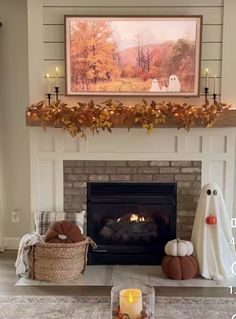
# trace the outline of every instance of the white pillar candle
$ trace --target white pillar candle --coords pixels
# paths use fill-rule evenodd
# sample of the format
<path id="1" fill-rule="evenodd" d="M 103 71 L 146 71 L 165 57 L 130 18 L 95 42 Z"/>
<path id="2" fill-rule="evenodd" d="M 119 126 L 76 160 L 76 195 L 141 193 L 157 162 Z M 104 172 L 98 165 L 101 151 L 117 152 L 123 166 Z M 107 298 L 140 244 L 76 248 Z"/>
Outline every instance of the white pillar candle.
<path id="1" fill-rule="evenodd" d="M 59 69 L 60 68 L 56 67 L 56 72 L 55 76 L 56 78 L 55 87 L 59 87 L 58 79 Z"/>
<path id="2" fill-rule="evenodd" d="M 208 88 L 208 84 L 209 72 L 208 67 L 205 71 L 205 87 Z"/>
<path id="3" fill-rule="evenodd" d="M 46 76 L 47 78 L 47 92 L 49 95 L 51 90 L 50 85 L 50 75 L 48 72 Z"/>
<path id="4" fill-rule="evenodd" d="M 125 289 L 120 291 L 120 312 L 123 314 L 128 314 L 130 318 L 131 319 L 140 319 L 141 315 L 142 307 L 142 293 L 140 289 L 136 289 L 128 288 L 130 289 Z"/>

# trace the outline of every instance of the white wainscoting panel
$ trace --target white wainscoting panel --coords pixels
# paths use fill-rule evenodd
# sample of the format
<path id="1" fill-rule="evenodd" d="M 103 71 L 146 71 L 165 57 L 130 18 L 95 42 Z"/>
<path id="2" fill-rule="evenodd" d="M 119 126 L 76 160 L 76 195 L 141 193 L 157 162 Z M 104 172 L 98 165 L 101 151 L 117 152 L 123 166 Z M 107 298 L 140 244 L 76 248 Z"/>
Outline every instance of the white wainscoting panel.
<path id="1" fill-rule="evenodd" d="M 235 190 L 234 185 L 235 161 L 235 128 L 223 129 L 192 129 L 188 134 L 185 130 L 169 129 L 155 129 L 150 136 L 142 129 L 133 129 L 129 132 L 125 129 L 114 129 L 112 134 L 103 132 L 95 136 L 88 132 L 87 139 L 77 137 L 73 138 L 68 135 L 60 129 L 49 129 L 45 132 L 40 128 L 30 128 L 31 180 L 31 201 L 32 213 L 36 210 L 63 210 L 63 160 L 168 160 L 194 160 L 202 162 L 202 185 L 211 182 L 218 183 L 223 191 L 230 214 L 232 213 Z M 50 152 L 48 147 L 42 149 L 42 142 L 45 138 L 45 135 L 53 147 Z"/>

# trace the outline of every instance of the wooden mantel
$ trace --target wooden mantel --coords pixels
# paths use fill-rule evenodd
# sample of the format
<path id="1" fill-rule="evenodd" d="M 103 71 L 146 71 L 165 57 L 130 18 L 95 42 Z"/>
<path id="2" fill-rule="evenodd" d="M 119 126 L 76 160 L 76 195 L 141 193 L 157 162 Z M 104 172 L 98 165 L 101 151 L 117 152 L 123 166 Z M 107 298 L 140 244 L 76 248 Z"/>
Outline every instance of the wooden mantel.
<path id="1" fill-rule="evenodd" d="M 225 110 L 220 114 L 215 123 L 213 127 L 216 128 L 220 128 L 235 127 L 236 129 L 236 109 L 228 109 L 230 110 Z M 42 126 L 40 120 L 36 119 L 34 119 L 27 114 L 27 111 L 26 114 L 26 125 L 29 126 L 34 127 L 38 127 Z M 158 124 L 157 128 L 175 128 L 176 126 L 176 122 L 172 120 L 167 120 L 166 123 L 160 124 Z M 49 127 L 54 127 L 61 128 L 58 126 L 56 126 L 51 123 L 50 125 L 49 121 L 46 126 Z M 195 128 L 199 128 L 203 127 L 200 123 L 195 126 Z M 125 127 L 123 126 L 118 125 L 114 127 Z"/>

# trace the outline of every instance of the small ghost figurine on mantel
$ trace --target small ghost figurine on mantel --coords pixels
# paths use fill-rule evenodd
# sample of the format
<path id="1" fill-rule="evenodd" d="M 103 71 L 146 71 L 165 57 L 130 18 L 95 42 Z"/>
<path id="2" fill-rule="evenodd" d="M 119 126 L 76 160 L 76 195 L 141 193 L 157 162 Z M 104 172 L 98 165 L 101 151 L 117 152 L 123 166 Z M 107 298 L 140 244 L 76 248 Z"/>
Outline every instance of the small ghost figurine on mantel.
<path id="1" fill-rule="evenodd" d="M 222 280 L 233 278 L 233 274 L 231 270 L 232 265 L 236 260 L 235 246 L 229 243 L 233 237 L 231 223 L 231 218 L 227 211 L 221 189 L 218 185 L 209 183 L 202 187 L 194 222 L 192 237 L 192 242 L 194 246 L 194 254 L 198 261 L 200 274 L 203 278 L 223 281 Z"/>
<path id="2" fill-rule="evenodd" d="M 151 88 L 148 90 L 151 92 L 160 92 L 160 87 L 157 79 L 153 79 L 152 81 Z"/>
<path id="3" fill-rule="evenodd" d="M 168 90 L 170 92 L 180 92 L 181 86 L 178 78 L 177 75 L 172 75 L 169 77 L 169 81 Z"/>

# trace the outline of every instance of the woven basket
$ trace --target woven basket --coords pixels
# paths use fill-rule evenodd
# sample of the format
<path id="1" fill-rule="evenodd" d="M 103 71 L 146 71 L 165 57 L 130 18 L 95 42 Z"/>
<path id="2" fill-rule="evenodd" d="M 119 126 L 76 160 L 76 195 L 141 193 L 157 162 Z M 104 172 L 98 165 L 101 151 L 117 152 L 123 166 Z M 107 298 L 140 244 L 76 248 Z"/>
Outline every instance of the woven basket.
<path id="1" fill-rule="evenodd" d="M 84 241 L 77 243 L 70 244 L 66 243 L 40 243 L 34 246 L 32 250 L 32 258 L 31 277 L 36 280 L 45 281 L 51 281 L 70 280 L 78 278 L 85 270 L 87 265 L 87 255 L 89 244 L 91 244 L 95 249 L 96 245 L 90 238 L 86 238 Z"/>

